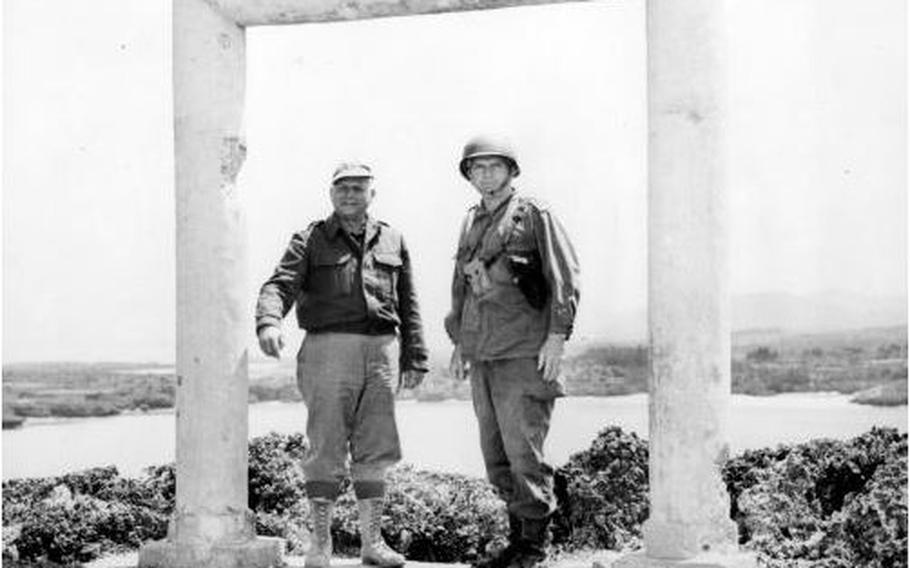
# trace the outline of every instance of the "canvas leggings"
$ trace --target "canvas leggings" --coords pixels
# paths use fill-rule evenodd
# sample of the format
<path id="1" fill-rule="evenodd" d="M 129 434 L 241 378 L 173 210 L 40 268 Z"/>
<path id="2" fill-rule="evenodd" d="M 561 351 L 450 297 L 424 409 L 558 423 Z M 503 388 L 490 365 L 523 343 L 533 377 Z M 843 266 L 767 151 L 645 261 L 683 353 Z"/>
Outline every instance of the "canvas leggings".
<path id="1" fill-rule="evenodd" d="M 348 458 L 357 499 L 381 498 L 385 493 L 385 474 L 388 468 L 400 460 L 401 453 L 394 411 L 394 391 L 398 376 L 398 348 L 396 335 L 375 336 L 344 333 L 313 333 L 306 336 L 298 354 L 296 379 L 308 411 L 306 431 L 309 445 L 303 464 L 307 493 L 310 498 L 337 499 L 341 480 L 347 473 Z"/>
<path id="2" fill-rule="evenodd" d="M 556 396 L 562 396 L 561 385 L 543 382 L 542 372 L 538 370 L 536 357 L 488 361 L 472 361 L 471 376 L 473 404 L 479 427 L 481 447 L 489 480 L 507 504 L 510 513 L 525 519 L 543 519 L 549 517 L 557 507 L 554 492 L 554 469 L 545 461 L 543 451 Z"/>

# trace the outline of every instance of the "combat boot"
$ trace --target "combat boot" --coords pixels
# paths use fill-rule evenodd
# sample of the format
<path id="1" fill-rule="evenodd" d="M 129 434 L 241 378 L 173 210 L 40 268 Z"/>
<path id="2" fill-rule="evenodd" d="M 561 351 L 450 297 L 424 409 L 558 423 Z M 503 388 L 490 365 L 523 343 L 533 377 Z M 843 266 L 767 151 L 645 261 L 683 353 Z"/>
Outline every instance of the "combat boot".
<path id="1" fill-rule="evenodd" d="M 518 552 L 522 534 L 522 523 L 521 518 L 509 512 L 509 533 L 507 546 L 490 556 L 475 563 L 473 568 L 507 568 Z"/>
<path id="2" fill-rule="evenodd" d="M 549 518 L 542 519 L 523 519 L 521 540 L 517 553 L 509 564 L 509 568 L 542 568 L 545 564 L 549 533 Z"/>
<path id="3" fill-rule="evenodd" d="M 327 499 L 316 498 L 310 500 L 310 509 L 313 528 L 310 537 L 310 545 L 305 557 L 305 568 L 329 568 L 332 554 L 332 547 L 331 526 L 334 506 L 334 502 Z"/>
<path id="4" fill-rule="evenodd" d="M 381 533 L 381 516 L 383 504 L 383 500 L 379 498 L 358 500 L 359 518 L 361 541 L 361 560 L 364 565 L 373 565 L 385 568 L 395 568 L 403 566 L 406 561 L 405 557 L 391 549 L 384 540 Z"/>

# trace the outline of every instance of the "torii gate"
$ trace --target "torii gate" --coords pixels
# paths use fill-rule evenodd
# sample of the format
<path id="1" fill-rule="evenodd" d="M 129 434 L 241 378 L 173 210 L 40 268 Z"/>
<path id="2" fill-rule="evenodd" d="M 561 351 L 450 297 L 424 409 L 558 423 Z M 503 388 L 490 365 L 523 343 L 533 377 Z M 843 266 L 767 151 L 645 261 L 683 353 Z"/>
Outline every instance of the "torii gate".
<path id="1" fill-rule="evenodd" d="M 562 2 L 572 0 L 173 0 L 173 55 L 177 238 L 177 501 L 167 540 L 147 544 L 140 550 L 139 567 L 268 567 L 282 564 L 283 541 L 255 536 L 252 514 L 247 508 L 248 384 L 247 340 L 250 328 L 246 294 L 246 241 L 244 214 L 236 195 L 236 179 L 246 152 L 240 132 L 245 90 L 245 30 L 247 26 L 322 22 L 486 9 Z M 752 567 L 753 559 L 737 550 L 735 525 L 729 518 L 729 501 L 718 470 L 728 451 L 726 438 L 730 380 L 730 317 L 727 268 L 727 199 L 724 172 L 723 0 L 647 0 L 649 151 L 649 315 L 651 358 L 650 406 L 650 516 L 644 528 L 646 552 L 623 557 L 614 566 Z"/>

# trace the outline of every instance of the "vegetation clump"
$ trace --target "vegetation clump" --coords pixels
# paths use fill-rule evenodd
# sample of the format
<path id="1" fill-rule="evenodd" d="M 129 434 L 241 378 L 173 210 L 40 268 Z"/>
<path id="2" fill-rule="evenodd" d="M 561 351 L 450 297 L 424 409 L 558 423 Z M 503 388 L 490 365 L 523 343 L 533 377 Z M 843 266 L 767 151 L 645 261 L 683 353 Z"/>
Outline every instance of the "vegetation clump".
<path id="1" fill-rule="evenodd" d="M 554 545 L 573 550 L 587 548 L 608 549 L 619 549 L 637 542 L 641 535 L 640 528 L 648 513 L 648 444 L 634 433 L 627 433 L 614 425 L 600 432 L 589 449 L 572 455 L 567 463 L 557 470 L 557 493 L 559 504 L 553 523 Z"/>
<path id="2" fill-rule="evenodd" d="M 768 566 L 790 566 L 799 561 L 804 565 L 828 568 L 853 567 L 885 568 L 907 566 L 907 434 L 899 434 L 895 429 L 874 429 L 847 442 L 823 439 L 797 445 L 749 451 L 729 461 L 722 471 L 731 497 L 732 515 L 739 527 L 741 543 L 758 552 Z"/>
<path id="3" fill-rule="evenodd" d="M 907 436 L 890 429 L 875 429 L 849 441 L 818 440 L 802 444 L 748 451 L 728 461 L 721 471 L 731 498 L 731 516 L 738 524 L 741 544 L 757 552 L 764 567 L 796 566 L 816 568 L 905 568 L 907 564 Z M 98 468 L 53 478 L 12 480 L 3 483 L 3 559 L 6 566 L 48 567 L 87 561 L 106 553 L 138 548 L 141 542 L 164 538 L 174 505 L 175 477 L 173 464 L 149 468 L 139 480 L 120 477 L 114 467 Z M 575 454 L 557 472 L 558 509 L 553 523 L 553 544 L 558 552 L 635 547 L 640 541 L 641 525 L 648 515 L 648 443 L 613 426 L 602 431 L 587 450 Z M 382 530 L 388 542 L 415 561 L 470 562 L 504 542 L 507 529 L 506 510 L 487 481 L 459 475 L 431 473 L 404 466 L 392 471 Z M 285 538 L 290 554 L 302 554 L 308 545 L 309 516 L 304 481 L 299 465 L 308 447 L 303 435 L 271 434 L 251 441 L 249 467 L 249 508 L 254 512 L 257 533 Z M 356 505 L 348 483 L 338 504 L 332 530 L 337 554 L 356 555 L 359 548 Z"/>
<path id="4" fill-rule="evenodd" d="M 102 467 L 53 478 L 12 480 L 3 483 L 3 563 L 20 561 L 24 567 L 32 562 L 67 563 L 92 560 L 102 553 L 138 548 L 142 542 L 164 536 L 173 505 L 173 473 L 162 475 L 162 468 L 151 468 L 146 476 L 139 479 L 121 478 L 115 467 Z"/>

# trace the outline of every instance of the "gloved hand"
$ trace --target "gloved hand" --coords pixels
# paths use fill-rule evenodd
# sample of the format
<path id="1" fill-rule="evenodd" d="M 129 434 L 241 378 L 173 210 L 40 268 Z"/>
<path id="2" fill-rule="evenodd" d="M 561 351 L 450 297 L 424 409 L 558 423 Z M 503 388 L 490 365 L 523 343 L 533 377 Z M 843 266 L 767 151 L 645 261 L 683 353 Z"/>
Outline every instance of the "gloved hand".
<path id="1" fill-rule="evenodd" d="M 450 361 L 449 370 L 450 375 L 458 381 L 462 381 L 466 379 L 468 375 L 466 361 L 464 360 L 460 346 L 456 345 L 453 350 Z"/>
<path id="2" fill-rule="evenodd" d="M 258 338 L 260 347 L 264 354 L 268 356 L 280 359 L 280 352 L 284 346 L 283 336 L 280 328 L 272 325 L 268 325 L 259 329 Z"/>
<path id="3" fill-rule="evenodd" d="M 539 353 L 538 360 L 538 370 L 543 370 L 543 379 L 548 382 L 554 381 L 558 378 L 564 350 L 565 335 L 550 333 L 547 338 Z"/>

